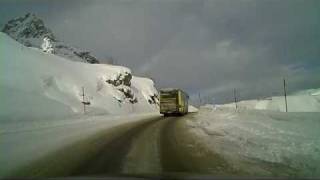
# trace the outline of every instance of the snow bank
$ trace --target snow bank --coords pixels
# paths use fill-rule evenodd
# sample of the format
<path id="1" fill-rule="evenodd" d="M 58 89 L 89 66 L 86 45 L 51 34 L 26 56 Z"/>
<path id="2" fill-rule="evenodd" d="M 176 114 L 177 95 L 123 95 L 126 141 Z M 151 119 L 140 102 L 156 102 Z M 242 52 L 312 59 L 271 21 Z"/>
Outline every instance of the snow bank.
<path id="1" fill-rule="evenodd" d="M 133 77 L 131 84 L 131 71 L 125 67 L 102 64 L 89 64 L 78 62 L 74 62 L 55 55 L 43 52 L 39 49 L 26 47 L 15 41 L 5 34 L 0 33 L 0 52 L 1 56 L 0 63 L 0 91 L 1 106 L 0 113 L 0 120 L 37 119 L 51 119 L 74 115 L 83 113 L 82 94 L 82 86 L 85 90 L 85 101 L 92 103 L 86 107 L 88 114 L 122 114 L 144 112 L 157 111 L 157 105 L 149 103 L 150 94 L 156 95 L 157 93 L 152 81 L 144 78 Z"/>
<path id="2" fill-rule="evenodd" d="M 188 108 L 188 112 L 198 112 L 198 109 L 195 107 L 191 105 L 189 105 Z"/>
<path id="3" fill-rule="evenodd" d="M 320 175 L 320 130 L 320 113 L 286 113 L 267 111 L 260 111 L 244 110 L 238 111 L 228 108 L 219 108 L 215 110 L 207 107 L 201 107 L 199 113 L 195 114 L 193 118 L 188 121 L 188 124 L 191 128 L 193 133 L 198 136 L 200 141 L 207 146 L 207 148 L 221 155 L 228 160 L 228 162 L 236 168 L 254 175 L 279 176 L 311 176 L 315 177 Z"/>
<path id="4" fill-rule="evenodd" d="M 290 112 L 320 112 L 320 89 L 312 89 L 308 90 L 300 91 L 291 95 L 287 96 L 288 110 Z M 285 101 L 284 97 L 279 96 L 258 100 L 251 100 L 241 101 L 237 103 L 239 109 L 247 109 L 268 110 L 284 112 L 285 112 Z M 224 107 L 235 108 L 235 104 L 233 103 L 229 103 L 231 104 L 217 105 L 217 107 Z"/>

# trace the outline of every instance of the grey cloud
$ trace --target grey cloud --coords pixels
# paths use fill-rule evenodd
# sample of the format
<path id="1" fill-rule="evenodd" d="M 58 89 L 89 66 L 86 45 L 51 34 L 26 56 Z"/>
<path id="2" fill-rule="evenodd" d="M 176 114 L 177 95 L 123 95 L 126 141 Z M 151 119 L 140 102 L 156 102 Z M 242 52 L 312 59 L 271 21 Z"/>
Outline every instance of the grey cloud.
<path id="1" fill-rule="evenodd" d="M 281 93 L 281 81 L 283 77 L 287 78 L 290 92 L 307 88 L 317 88 L 320 84 L 320 53 L 319 49 L 320 45 L 320 1 L 316 0 L 303 1 L 299 0 L 270 0 L 266 1 L 250 0 L 142 0 L 132 1 L 128 0 L 96 1 L 81 0 L 77 1 L 49 1 L 31 0 L 23 3 L 16 1 L 15 6 L 5 1 L 0 1 L 7 8 L 14 10 L 10 13 L 3 13 L 6 17 L 0 20 L 2 22 L 9 17 L 30 10 L 34 11 L 42 16 L 59 38 L 65 41 L 93 51 L 101 58 L 114 57 L 120 64 L 130 67 L 136 74 L 151 76 L 156 82 L 158 87 L 180 87 L 187 90 L 192 95 L 192 100 L 196 102 L 199 91 L 207 99 L 214 99 L 219 103 L 231 101 L 233 88 L 237 88 L 241 99 L 253 98 Z"/>

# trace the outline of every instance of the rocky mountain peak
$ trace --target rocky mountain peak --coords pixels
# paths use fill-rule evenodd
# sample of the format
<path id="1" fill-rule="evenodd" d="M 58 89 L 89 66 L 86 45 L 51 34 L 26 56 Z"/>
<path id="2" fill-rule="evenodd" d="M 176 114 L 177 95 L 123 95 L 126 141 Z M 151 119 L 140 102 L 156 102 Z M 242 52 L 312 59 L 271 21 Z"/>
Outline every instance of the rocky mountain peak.
<path id="1" fill-rule="evenodd" d="M 2 30 L 5 33 L 17 40 L 21 39 L 38 38 L 42 38 L 47 37 L 54 41 L 56 40 L 56 39 L 51 30 L 45 26 L 45 25 L 42 19 L 38 18 L 35 14 L 31 13 L 27 13 L 26 15 L 12 19 L 6 24 Z M 24 45 L 31 46 L 29 42 Z"/>
<path id="2" fill-rule="evenodd" d="M 19 17 L 13 19 L 7 22 L 3 28 L 2 31 L 17 41 L 28 47 L 35 47 L 41 49 L 45 52 L 49 52 L 56 55 L 63 57 L 70 60 L 77 61 L 94 64 L 99 63 L 98 59 L 90 54 L 90 52 L 68 45 L 61 41 L 56 38 L 51 30 L 47 27 L 45 25 L 44 21 L 32 13 L 27 13 L 26 15 Z M 43 49 L 45 43 L 47 43 L 46 48 L 50 40 L 50 52 L 47 48 Z"/>

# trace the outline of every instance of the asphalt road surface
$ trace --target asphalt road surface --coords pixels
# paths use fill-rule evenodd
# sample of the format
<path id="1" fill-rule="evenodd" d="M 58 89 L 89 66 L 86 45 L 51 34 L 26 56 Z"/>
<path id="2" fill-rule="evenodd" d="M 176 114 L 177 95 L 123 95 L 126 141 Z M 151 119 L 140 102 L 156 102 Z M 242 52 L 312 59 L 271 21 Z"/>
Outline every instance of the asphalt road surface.
<path id="1" fill-rule="evenodd" d="M 159 117 L 128 124 L 113 128 L 108 131 L 87 139 L 60 150 L 40 160 L 21 169 L 13 174 L 14 176 L 49 177 L 93 177 L 126 176 L 135 177 L 144 176 L 166 176 L 168 175 L 181 176 L 211 174 L 216 176 L 225 175 L 239 175 L 242 173 L 233 169 L 224 159 L 203 147 L 197 141 L 188 130 L 185 123 L 187 118 L 192 118 L 192 114 L 179 117 Z"/>

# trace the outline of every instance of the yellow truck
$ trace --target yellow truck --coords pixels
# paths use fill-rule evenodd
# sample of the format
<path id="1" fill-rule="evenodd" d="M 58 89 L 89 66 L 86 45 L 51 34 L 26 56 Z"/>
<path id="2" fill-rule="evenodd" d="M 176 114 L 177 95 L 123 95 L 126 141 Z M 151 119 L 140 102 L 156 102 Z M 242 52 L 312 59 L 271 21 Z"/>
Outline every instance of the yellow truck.
<path id="1" fill-rule="evenodd" d="M 166 89 L 161 89 L 160 92 L 160 113 L 166 116 L 173 115 L 183 115 L 188 113 L 188 101 L 189 97 L 187 93 L 186 93 L 180 89 L 177 89 L 170 88 Z"/>

